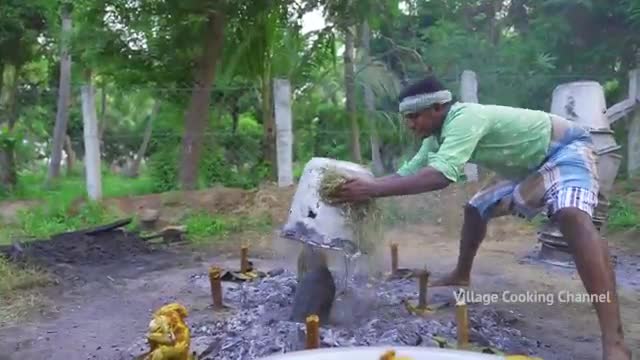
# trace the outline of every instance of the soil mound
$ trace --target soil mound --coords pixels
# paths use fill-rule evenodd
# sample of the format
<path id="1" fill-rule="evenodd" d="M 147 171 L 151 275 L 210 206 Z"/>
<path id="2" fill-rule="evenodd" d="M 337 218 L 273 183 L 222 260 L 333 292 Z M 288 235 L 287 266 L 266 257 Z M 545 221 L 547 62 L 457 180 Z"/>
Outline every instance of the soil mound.
<path id="1" fill-rule="evenodd" d="M 90 235 L 74 233 L 60 235 L 53 238 L 49 241 L 36 243 L 29 247 L 27 251 L 30 255 L 41 258 L 48 258 L 57 263 L 63 263 L 83 265 L 87 264 L 104 264 L 112 262 L 115 260 L 121 260 L 152 252 L 152 250 L 144 240 L 133 234 L 122 231 L 114 231 L 95 235 Z"/>
<path id="2" fill-rule="evenodd" d="M 17 250 L 15 245 L 10 249 L 5 251 L 16 257 L 36 263 L 44 265 L 66 264 L 73 265 L 103 265 L 128 259 L 153 252 L 149 244 L 136 235 L 122 231 L 111 231 L 92 235 L 81 232 L 66 233 L 57 235 L 46 241 L 36 241 L 20 245 L 21 249 Z"/>

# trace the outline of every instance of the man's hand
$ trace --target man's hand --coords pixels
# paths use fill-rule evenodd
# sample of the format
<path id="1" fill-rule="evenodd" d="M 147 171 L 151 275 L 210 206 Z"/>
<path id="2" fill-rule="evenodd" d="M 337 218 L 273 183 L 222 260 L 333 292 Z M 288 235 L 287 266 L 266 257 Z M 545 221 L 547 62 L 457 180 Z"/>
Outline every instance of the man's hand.
<path id="1" fill-rule="evenodd" d="M 349 179 L 336 189 L 332 197 L 333 202 L 338 203 L 346 203 L 361 202 L 369 200 L 375 196 L 377 183 L 373 180 L 358 178 Z"/>
<path id="2" fill-rule="evenodd" d="M 416 174 L 402 177 L 400 176 L 388 176 L 381 178 L 374 179 L 354 178 L 348 180 L 335 190 L 331 197 L 333 203 L 360 202 L 366 201 L 375 198 L 404 195 L 410 195 L 443 189 L 447 187 L 452 181 L 446 178 L 441 172 L 430 167 L 426 167 Z"/>

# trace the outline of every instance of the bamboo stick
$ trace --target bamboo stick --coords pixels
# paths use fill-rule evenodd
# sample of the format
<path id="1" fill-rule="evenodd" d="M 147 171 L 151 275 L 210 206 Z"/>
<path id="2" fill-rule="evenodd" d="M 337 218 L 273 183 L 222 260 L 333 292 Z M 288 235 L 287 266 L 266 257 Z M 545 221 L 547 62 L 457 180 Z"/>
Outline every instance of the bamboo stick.
<path id="1" fill-rule="evenodd" d="M 398 270 L 398 245 L 394 243 L 392 244 L 391 245 L 391 261 L 392 275 L 396 274 Z"/>
<path id="2" fill-rule="evenodd" d="M 422 309 L 426 309 L 427 307 L 427 286 L 430 273 L 426 270 L 423 271 L 419 273 L 419 299 L 418 308 Z"/>
<path id="3" fill-rule="evenodd" d="M 316 315 L 311 315 L 306 318 L 306 349 L 314 349 L 319 347 L 320 340 L 319 333 L 319 317 Z"/>
<path id="4" fill-rule="evenodd" d="M 245 273 L 249 271 L 248 249 L 248 248 L 247 244 L 241 247 L 241 273 Z"/>
<path id="5" fill-rule="evenodd" d="M 213 305 L 215 309 L 219 309 L 223 308 L 223 298 L 221 282 L 221 277 L 222 269 L 212 266 L 209 270 L 209 276 Z"/>
<path id="6" fill-rule="evenodd" d="M 457 331 L 458 349 L 467 349 L 469 342 L 469 328 L 468 313 L 467 304 L 463 302 L 456 303 L 456 315 Z"/>

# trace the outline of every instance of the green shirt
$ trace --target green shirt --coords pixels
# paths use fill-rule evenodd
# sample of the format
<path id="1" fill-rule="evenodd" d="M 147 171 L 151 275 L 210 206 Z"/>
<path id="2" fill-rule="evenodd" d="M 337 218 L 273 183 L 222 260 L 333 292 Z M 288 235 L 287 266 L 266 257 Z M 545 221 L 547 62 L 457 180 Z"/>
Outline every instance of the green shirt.
<path id="1" fill-rule="evenodd" d="M 429 166 L 438 170 L 450 180 L 456 182 L 461 179 L 465 163 L 470 162 L 489 169 L 506 178 L 522 179 L 539 166 L 545 157 L 549 148 L 551 133 L 551 122 L 548 112 L 502 106 L 457 102 L 452 105 L 444 122 L 441 131 L 425 139 L 421 147 L 414 157 L 403 165 L 397 172 L 401 176 L 414 174 L 424 167 Z"/>

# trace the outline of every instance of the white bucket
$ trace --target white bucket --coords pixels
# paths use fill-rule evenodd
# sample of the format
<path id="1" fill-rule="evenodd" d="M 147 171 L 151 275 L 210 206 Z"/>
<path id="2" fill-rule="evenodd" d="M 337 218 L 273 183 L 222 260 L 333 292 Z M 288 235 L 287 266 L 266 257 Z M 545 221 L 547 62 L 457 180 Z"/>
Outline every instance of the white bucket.
<path id="1" fill-rule="evenodd" d="M 592 81 L 579 81 L 559 85 L 554 90 L 552 95 L 551 112 L 576 122 L 588 128 L 595 129 L 609 129 L 610 127 L 608 119 L 605 115 L 606 109 L 606 102 L 603 88 L 598 82 Z"/>
<path id="2" fill-rule="evenodd" d="M 292 202 L 287 221 L 282 229 L 281 235 L 286 238 L 299 241 L 323 248 L 343 251 L 351 255 L 359 253 L 358 245 L 354 242 L 355 236 L 353 229 L 349 226 L 341 208 L 324 203 L 320 198 L 318 191 L 324 170 L 331 168 L 348 175 L 373 178 L 373 174 L 366 168 L 354 163 L 326 158 L 312 158 L 305 166 Z"/>
<path id="3" fill-rule="evenodd" d="M 330 348 L 324 348 L 279 354 L 263 358 L 265 360 L 333 360 L 338 359 L 361 360 L 371 360 L 380 359 L 383 354 L 390 350 L 396 351 L 396 357 L 407 357 L 413 360 L 493 360 L 506 359 L 506 356 L 501 356 L 468 351 L 455 350 L 425 347 L 395 346 L 381 347 L 383 346 L 375 346 L 373 347 L 352 347 Z"/>

